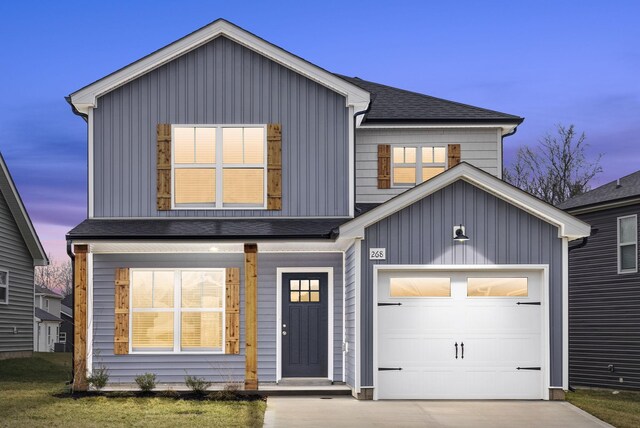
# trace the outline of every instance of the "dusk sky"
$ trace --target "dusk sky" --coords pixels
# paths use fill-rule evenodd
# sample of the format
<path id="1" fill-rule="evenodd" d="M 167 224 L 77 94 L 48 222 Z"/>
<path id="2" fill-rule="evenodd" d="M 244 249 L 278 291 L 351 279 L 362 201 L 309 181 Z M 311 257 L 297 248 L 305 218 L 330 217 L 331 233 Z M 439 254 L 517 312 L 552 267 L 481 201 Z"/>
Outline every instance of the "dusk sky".
<path id="1" fill-rule="evenodd" d="M 71 112 L 64 96 L 221 17 L 330 71 L 525 117 L 516 135 L 505 140 L 506 164 L 511 161 L 519 145 L 534 145 L 557 124 L 573 124 L 587 135 L 592 154 L 603 153 L 603 172 L 592 184 L 602 184 L 640 169 L 640 1 L 463 1 L 323 2 L 245 1 L 25 1 L 0 4 L 2 50 L 0 116 L 0 148 L 47 252 L 57 261 L 66 258 L 64 234 L 86 217 L 86 123 Z"/>

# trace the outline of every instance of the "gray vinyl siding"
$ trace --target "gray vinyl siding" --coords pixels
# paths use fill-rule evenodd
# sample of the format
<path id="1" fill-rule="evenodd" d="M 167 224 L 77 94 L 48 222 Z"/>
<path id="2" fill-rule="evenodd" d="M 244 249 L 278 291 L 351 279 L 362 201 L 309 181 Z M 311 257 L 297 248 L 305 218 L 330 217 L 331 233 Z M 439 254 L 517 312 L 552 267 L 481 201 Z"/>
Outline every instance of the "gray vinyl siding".
<path id="1" fill-rule="evenodd" d="M 345 372 L 346 378 L 346 384 L 352 387 L 356 387 L 356 292 L 356 259 L 355 244 L 348 248 L 345 254 L 345 343 L 347 344 L 346 361 L 346 368 Z"/>
<path id="2" fill-rule="evenodd" d="M 343 355 L 342 351 L 343 331 L 343 290 L 343 273 L 342 269 L 343 259 L 343 253 L 259 253 L 258 259 L 258 377 L 260 382 L 276 382 L 276 302 L 277 268 L 320 267 L 333 267 L 334 294 L 334 304 L 333 365 L 334 363 L 333 380 L 339 382 L 343 381 Z"/>
<path id="3" fill-rule="evenodd" d="M 0 191 L 0 270 L 9 271 L 9 305 L 0 304 L 0 353 L 7 352 L 29 351 L 33 350 L 34 300 L 34 275 L 33 260 L 4 197 Z M 17 330 L 17 334 L 12 333 L 15 326 Z"/>
<path id="4" fill-rule="evenodd" d="M 361 386 L 373 386 L 372 309 L 373 265 L 381 264 L 549 264 L 550 287 L 550 345 L 551 349 L 550 386 L 562 386 L 562 241 L 558 236 L 557 228 L 464 181 L 457 181 L 451 185 L 380 221 L 366 229 L 362 248 L 361 311 Z M 453 243 L 452 235 L 453 225 L 464 224 L 470 240 L 464 244 Z M 386 261 L 368 261 L 368 248 L 386 247 Z"/>
<path id="5" fill-rule="evenodd" d="M 131 383 L 137 375 L 147 372 L 155 373 L 158 377 L 158 381 L 174 383 L 184 382 L 184 376 L 189 375 L 203 377 L 214 382 L 243 382 L 245 373 L 244 274 L 243 268 L 244 258 L 243 254 L 125 254 L 95 254 L 93 261 L 94 312 L 93 317 L 93 368 L 104 366 L 109 370 L 110 383 Z M 114 281 L 115 271 L 118 267 L 141 268 L 220 268 L 241 267 L 240 308 L 240 354 L 236 355 L 217 354 L 213 355 L 167 354 L 149 355 L 137 354 L 113 355 L 114 317 Z"/>
<path id="6" fill-rule="evenodd" d="M 348 173 L 348 130 L 350 117 L 344 97 L 224 37 L 220 37 L 100 97 L 94 113 L 94 217 L 223 217 L 288 216 L 349 216 Z M 250 210 L 190 210 L 156 211 L 156 123 L 189 124 L 255 124 L 282 123 L 282 183 L 283 205 L 281 211 Z"/>
<path id="7" fill-rule="evenodd" d="M 377 189 L 377 148 L 379 144 L 401 145 L 430 144 L 434 145 L 461 144 L 461 160 L 469 163 L 497 177 L 501 167 L 501 155 L 498 150 L 501 140 L 499 130 L 482 128 L 460 129 L 374 129 L 358 128 L 356 136 L 356 201 L 364 203 L 382 203 L 408 189 L 405 188 Z"/>
<path id="8" fill-rule="evenodd" d="M 629 206 L 616 208 L 578 215 L 580 219 L 590 224 L 597 232 L 590 237 L 585 247 L 573 250 L 569 254 L 569 378 L 571 386 L 581 386 L 640 389 L 640 348 L 638 340 L 640 336 L 640 273 L 618 274 L 617 241 L 617 217 L 637 214 L 640 220 L 640 203 Z M 608 371 L 608 364 L 613 364 L 616 369 L 612 372 Z"/>
<path id="9" fill-rule="evenodd" d="M 116 383 L 131 383 L 135 376 L 148 371 L 157 374 L 160 382 L 183 382 L 186 374 L 207 378 L 215 382 L 230 382 L 243 381 L 245 372 L 245 310 L 243 254 L 109 254 L 95 254 L 94 259 L 94 310 L 93 367 L 106 366 L 110 372 L 110 381 Z M 113 353 L 114 310 L 114 276 L 116 267 L 145 268 L 214 268 L 241 267 L 240 341 L 240 355 L 211 354 L 207 355 L 174 354 L 150 355 L 132 354 L 115 356 Z M 334 267 L 334 381 L 342 381 L 343 366 L 342 361 L 342 253 L 296 254 L 280 253 L 276 254 L 258 253 L 258 378 L 260 382 L 276 382 L 276 268 L 281 267 Z"/>

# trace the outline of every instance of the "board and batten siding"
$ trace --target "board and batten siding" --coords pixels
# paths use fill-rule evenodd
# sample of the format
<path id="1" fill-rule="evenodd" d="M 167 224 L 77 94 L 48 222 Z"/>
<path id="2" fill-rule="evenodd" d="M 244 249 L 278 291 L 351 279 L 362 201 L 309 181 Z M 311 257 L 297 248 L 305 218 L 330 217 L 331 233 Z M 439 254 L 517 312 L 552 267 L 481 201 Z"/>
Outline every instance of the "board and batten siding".
<path id="1" fill-rule="evenodd" d="M 343 316 L 343 274 L 342 269 L 343 253 L 260 253 L 258 248 L 258 378 L 260 382 L 276 382 L 276 331 L 277 268 L 292 268 L 309 267 L 312 273 L 314 267 L 332 267 L 334 291 L 333 296 L 333 309 L 334 313 L 333 322 L 333 381 L 342 382 L 343 366 L 342 362 L 343 358 L 342 348 L 343 336 L 342 320 Z"/>
<path id="2" fill-rule="evenodd" d="M 345 375 L 346 385 L 356 388 L 356 310 L 356 253 L 354 244 L 349 247 L 345 253 L 345 329 L 346 359 Z"/>
<path id="3" fill-rule="evenodd" d="M 578 218 L 590 224 L 597 232 L 590 237 L 585 247 L 570 251 L 569 264 L 569 382 L 573 386 L 640 389 L 640 346 L 638 341 L 640 337 L 640 273 L 618 274 L 617 239 L 617 218 L 636 214 L 640 220 L 640 204 L 626 206 L 577 215 Z M 614 365 L 614 371 L 609 371 L 609 364 Z"/>
<path id="4" fill-rule="evenodd" d="M 377 264 L 420 264 L 439 265 L 462 264 L 548 264 L 550 287 L 550 333 L 551 357 L 550 378 L 551 386 L 562 386 L 562 241 L 558 236 L 557 228 L 464 181 L 460 180 L 367 228 L 362 250 L 361 291 L 361 387 L 373 386 L 373 266 Z M 470 240 L 463 244 L 455 243 L 452 238 L 453 225 L 464 224 Z M 386 248 L 386 261 L 372 261 L 368 259 L 369 248 Z"/>
<path id="5" fill-rule="evenodd" d="M 2 192 L 0 192 L 0 270 L 5 270 L 9 272 L 9 305 L 0 304 L 0 354 L 4 352 L 17 352 L 32 351 L 34 346 L 33 332 L 34 328 L 34 274 L 33 259 L 26 245 Z M 14 334 L 14 328 L 18 330 Z"/>
<path id="6" fill-rule="evenodd" d="M 110 372 L 110 383 L 131 383 L 136 376 L 145 372 L 157 373 L 159 382 L 182 383 L 187 374 L 206 378 L 214 382 L 239 382 L 244 380 L 245 370 L 245 323 L 244 254 L 95 254 L 93 261 L 94 313 L 93 318 L 93 368 L 105 366 Z M 219 354 L 197 355 L 187 353 L 147 355 L 139 354 L 113 355 L 114 313 L 114 274 L 117 267 L 144 268 L 220 268 L 237 267 L 241 269 L 240 282 L 240 355 Z M 276 382 L 276 273 L 278 267 L 334 267 L 334 367 L 333 380 L 342 382 L 342 253 L 326 253 L 314 254 L 258 253 L 258 382 Z"/>
<path id="7" fill-rule="evenodd" d="M 94 217 L 164 217 L 349 216 L 348 173 L 349 169 L 348 146 L 349 111 L 343 96 L 272 61 L 222 36 L 100 97 L 94 113 Z M 185 124 L 257 124 L 280 123 L 282 128 L 282 210 L 188 210 L 156 211 L 156 127 L 158 123 Z"/>
<path id="8" fill-rule="evenodd" d="M 430 144 L 435 145 L 460 144 L 461 150 L 461 161 L 467 162 L 497 177 L 502 163 L 499 149 L 501 142 L 501 132 L 497 129 L 476 128 L 466 129 L 404 129 L 400 128 L 392 129 L 368 129 L 364 126 L 357 129 L 356 140 L 356 201 L 363 203 L 383 203 L 408 189 L 407 187 L 383 189 L 379 189 L 377 184 L 378 172 L 377 153 L 379 144 L 399 145 L 405 145 Z"/>

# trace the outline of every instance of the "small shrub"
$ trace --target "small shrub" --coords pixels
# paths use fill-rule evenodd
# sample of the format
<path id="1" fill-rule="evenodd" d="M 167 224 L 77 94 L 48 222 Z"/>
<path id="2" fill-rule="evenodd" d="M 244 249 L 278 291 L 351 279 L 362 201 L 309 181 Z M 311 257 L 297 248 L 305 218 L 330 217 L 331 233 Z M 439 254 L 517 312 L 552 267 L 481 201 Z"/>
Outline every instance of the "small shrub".
<path id="1" fill-rule="evenodd" d="M 102 366 L 92 371 L 91 375 L 87 377 L 87 382 L 92 386 L 98 391 L 102 390 L 106 385 L 108 383 L 109 377 L 108 371 L 106 367 Z"/>
<path id="2" fill-rule="evenodd" d="M 153 373 L 147 373 L 149 372 L 143 374 L 136 377 L 135 381 L 142 392 L 148 393 L 155 389 L 156 385 L 156 375 Z"/>
<path id="3" fill-rule="evenodd" d="M 227 382 L 224 386 L 224 391 L 235 393 L 241 389 L 241 383 L 239 382 Z"/>
<path id="4" fill-rule="evenodd" d="M 185 385 L 195 393 L 201 395 L 205 394 L 206 390 L 212 385 L 212 382 L 206 381 L 205 379 L 193 376 L 193 377 L 189 375 L 185 377 Z"/>

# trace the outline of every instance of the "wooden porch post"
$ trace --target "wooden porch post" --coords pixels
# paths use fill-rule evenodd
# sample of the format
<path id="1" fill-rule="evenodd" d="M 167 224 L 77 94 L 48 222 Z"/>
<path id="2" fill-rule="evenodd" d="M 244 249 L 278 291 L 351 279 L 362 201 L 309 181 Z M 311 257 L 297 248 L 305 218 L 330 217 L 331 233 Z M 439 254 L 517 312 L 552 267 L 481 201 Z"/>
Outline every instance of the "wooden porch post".
<path id="1" fill-rule="evenodd" d="M 75 256 L 74 271 L 74 306 L 73 310 L 74 316 L 74 341 L 73 356 L 74 360 L 73 389 L 77 391 L 85 391 L 88 387 L 86 379 L 87 343 L 87 284 L 88 280 L 87 269 L 87 261 L 88 245 L 74 245 Z"/>
<path id="2" fill-rule="evenodd" d="M 257 363 L 257 244 L 244 244 L 245 261 L 244 265 L 245 277 L 245 390 L 258 390 Z"/>

